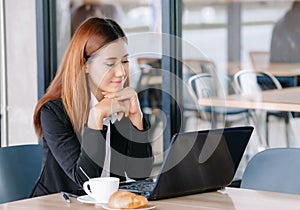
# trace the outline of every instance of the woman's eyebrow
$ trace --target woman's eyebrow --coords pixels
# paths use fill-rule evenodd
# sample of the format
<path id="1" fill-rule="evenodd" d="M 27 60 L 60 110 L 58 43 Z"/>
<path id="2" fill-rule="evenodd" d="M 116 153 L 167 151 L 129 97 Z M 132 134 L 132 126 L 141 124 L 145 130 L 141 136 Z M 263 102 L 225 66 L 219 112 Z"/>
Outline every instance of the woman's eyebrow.
<path id="1" fill-rule="evenodd" d="M 117 60 L 119 58 L 115 57 L 110 57 L 108 58 L 104 59 L 106 60 Z M 130 55 L 128 54 L 127 54 L 122 57 L 123 58 L 128 57 Z"/>

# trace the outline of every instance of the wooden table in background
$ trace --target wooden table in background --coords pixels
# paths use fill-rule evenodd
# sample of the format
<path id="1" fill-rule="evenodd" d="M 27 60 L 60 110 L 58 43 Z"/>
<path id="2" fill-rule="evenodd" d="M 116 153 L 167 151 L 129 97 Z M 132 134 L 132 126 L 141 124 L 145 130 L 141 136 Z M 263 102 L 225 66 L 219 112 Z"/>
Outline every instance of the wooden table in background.
<path id="1" fill-rule="evenodd" d="M 217 98 L 219 97 L 211 98 L 202 98 L 198 100 L 199 105 L 204 106 L 226 107 L 237 108 L 255 109 L 268 110 L 287 111 L 296 112 L 300 112 L 300 87 L 296 87 L 294 88 L 286 88 L 278 90 L 278 89 L 274 90 L 262 91 L 261 94 L 251 95 L 230 95 L 225 98 Z"/>
<path id="2" fill-rule="evenodd" d="M 300 63 L 271 63 L 267 66 L 263 67 L 260 68 L 260 70 L 266 71 L 274 75 L 274 76 L 287 77 L 293 77 L 300 76 Z M 228 63 L 227 67 L 228 71 L 228 74 L 234 75 L 237 72 L 242 69 L 248 69 L 253 67 L 250 67 L 241 63 L 231 62 L 232 63 Z"/>

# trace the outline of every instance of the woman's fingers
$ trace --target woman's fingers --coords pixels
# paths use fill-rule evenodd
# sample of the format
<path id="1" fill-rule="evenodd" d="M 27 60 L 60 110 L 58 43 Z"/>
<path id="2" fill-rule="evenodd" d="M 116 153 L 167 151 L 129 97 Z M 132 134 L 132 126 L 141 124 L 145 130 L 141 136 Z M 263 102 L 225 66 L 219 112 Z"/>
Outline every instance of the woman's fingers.
<path id="1" fill-rule="evenodd" d="M 119 122 L 123 117 L 124 115 L 124 112 L 118 112 L 117 118 Z"/>
<path id="2" fill-rule="evenodd" d="M 93 109 L 95 109 L 95 113 L 97 113 L 94 120 L 92 124 L 95 125 L 92 127 L 97 127 L 97 129 L 102 129 L 103 127 L 103 119 L 115 113 L 118 113 L 118 120 L 120 121 L 124 116 L 126 117 L 130 117 L 130 116 L 140 112 L 139 102 L 137 96 L 136 92 L 131 88 L 124 88 L 124 89 L 118 92 L 114 93 L 109 93 L 103 92 L 105 96 L 105 98 L 100 101 Z"/>
<path id="3" fill-rule="evenodd" d="M 127 117 L 131 114 L 130 110 L 131 104 L 131 100 L 116 100 L 115 98 L 111 99 L 106 98 L 102 100 L 91 109 L 89 115 L 88 123 L 88 127 L 95 129 L 102 130 L 103 128 L 103 119 L 110 116 L 115 113 L 118 113 L 118 120 L 120 121 L 124 116 Z"/>
<path id="4" fill-rule="evenodd" d="M 130 105 L 130 101 L 128 100 L 126 100 L 122 102 L 125 109 L 124 111 L 125 113 L 125 117 L 128 117 L 129 115 Z"/>
<path id="5" fill-rule="evenodd" d="M 118 101 L 119 107 L 120 105 L 120 110 L 122 110 L 122 113 L 123 111 L 125 117 L 128 117 L 129 116 L 130 102 L 129 100 L 125 100 L 123 101 Z"/>
<path id="6" fill-rule="evenodd" d="M 117 92 L 109 93 L 111 92 L 102 92 L 102 94 L 103 94 L 105 98 L 113 98 L 119 100 L 124 100 L 129 99 L 133 97 L 137 97 L 137 95 L 134 89 L 130 88 L 131 87 L 127 87 Z"/>
<path id="7" fill-rule="evenodd" d="M 136 94 L 136 96 L 131 98 L 130 101 L 130 111 L 131 113 L 135 113 L 136 111 L 140 110 L 140 105 L 139 100 L 137 96 Z"/>
<path id="8" fill-rule="evenodd" d="M 139 100 L 137 94 L 134 89 L 128 87 L 114 93 L 104 92 L 102 92 L 104 99 L 102 100 L 110 100 L 114 101 L 110 104 L 112 105 L 111 112 L 114 113 L 118 113 L 118 118 L 119 122 L 125 115 L 125 117 L 129 117 L 130 121 L 139 129 L 142 130 L 144 129 L 143 124 L 143 115 L 140 108 Z"/>
<path id="9" fill-rule="evenodd" d="M 111 93 L 104 95 L 104 98 L 114 99 L 119 100 L 125 100 L 128 98 L 128 94 L 127 96 L 123 95 L 125 93 L 121 94 L 118 93 L 119 94 L 115 93 Z"/>

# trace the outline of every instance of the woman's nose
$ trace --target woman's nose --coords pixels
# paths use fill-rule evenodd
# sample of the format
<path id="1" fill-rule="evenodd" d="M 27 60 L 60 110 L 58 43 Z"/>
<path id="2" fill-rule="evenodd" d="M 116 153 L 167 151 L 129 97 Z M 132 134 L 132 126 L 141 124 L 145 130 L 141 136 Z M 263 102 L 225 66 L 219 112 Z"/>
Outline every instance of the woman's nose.
<path id="1" fill-rule="evenodd" d="M 121 61 L 116 67 L 115 71 L 115 75 L 118 77 L 122 77 L 125 76 L 126 72 L 125 73 L 125 68 L 122 63 Z"/>

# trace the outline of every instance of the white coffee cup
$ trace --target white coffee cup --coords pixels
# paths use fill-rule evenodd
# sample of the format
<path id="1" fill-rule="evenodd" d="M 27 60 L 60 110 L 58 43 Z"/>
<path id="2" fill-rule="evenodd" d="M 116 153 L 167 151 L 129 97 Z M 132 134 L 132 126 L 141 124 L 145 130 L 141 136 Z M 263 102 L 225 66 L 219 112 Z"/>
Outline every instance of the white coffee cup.
<path id="1" fill-rule="evenodd" d="M 119 184 L 119 178 L 113 177 L 101 177 L 97 178 L 92 178 L 87 181 L 83 184 L 83 188 L 86 193 L 100 203 L 108 203 L 108 201 L 111 195 L 118 190 Z"/>

